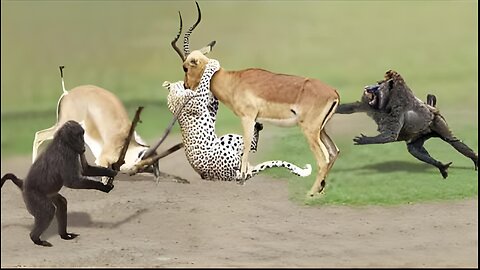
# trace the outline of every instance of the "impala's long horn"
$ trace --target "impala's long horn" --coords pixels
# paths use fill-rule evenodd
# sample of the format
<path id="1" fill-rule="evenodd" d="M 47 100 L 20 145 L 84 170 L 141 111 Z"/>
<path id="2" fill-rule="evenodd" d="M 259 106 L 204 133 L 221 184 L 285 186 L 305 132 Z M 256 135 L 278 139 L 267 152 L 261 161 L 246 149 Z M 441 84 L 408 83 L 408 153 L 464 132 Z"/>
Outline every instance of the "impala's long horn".
<path id="1" fill-rule="evenodd" d="M 195 2 L 197 7 L 198 17 L 196 23 L 190 27 L 188 31 L 185 33 L 184 38 L 184 53 L 186 57 L 190 52 L 189 45 L 189 37 L 198 24 L 200 23 L 201 19 L 201 11 L 198 2 Z"/>
<path id="2" fill-rule="evenodd" d="M 179 31 L 176 37 L 172 40 L 171 44 L 174 50 L 178 53 L 182 60 L 182 62 L 185 61 L 185 57 L 182 52 L 178 47 L 176 43 L 178 40 L 181 34 L 183 25 L 182 21 L 182 17 L 180 11 L 179 12 L 180 26 Z"/>

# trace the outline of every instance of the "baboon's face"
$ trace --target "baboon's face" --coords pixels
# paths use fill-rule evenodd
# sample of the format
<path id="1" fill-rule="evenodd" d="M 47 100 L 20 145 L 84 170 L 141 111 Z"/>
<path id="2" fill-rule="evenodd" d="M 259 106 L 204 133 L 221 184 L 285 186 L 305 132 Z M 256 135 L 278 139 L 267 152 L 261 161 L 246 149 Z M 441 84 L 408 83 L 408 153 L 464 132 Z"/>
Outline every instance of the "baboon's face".
<path id="1" fill-rule="evenodd" d="M 378 97 L 377 92 L 378 94 L 379 85 L 370 85 L 364 87 L 364 91 L 362 99 L 366 102 L 372 107 L 374 108 L 378 108 Z"/>
<path id="2" fill-rule="evenodd" d="M 62 138 L 76 153 L 81 154 L 85 152 L 84 132 L 85 132 L 81 125 L 78 122 L 71 120 L 65 123 L 60 129 L 57 134 L 57 136 L 62 136 Z"/>
<path id="3" fill-rule="evenodd" d="M 373 108 L 381 110 L 385 108 L 388 103 L 390 95 L 390 92 L 393 86 L 393 80 L 388 80 L 380 81 L 375 85 L 369 85 L 364 88 L 364 92 L 362 98 L 363 101 L 368 103 Z"/>
<path id="4" fill-rule="evenodd" d="M 183 64 L 183 69 L 185 73 L 184 83 L 186 89 L 195 90 L 199 84 L 206 65 L 210 59 L 204 55 L 199 49 L 190 53 L 186 59 Z"/>

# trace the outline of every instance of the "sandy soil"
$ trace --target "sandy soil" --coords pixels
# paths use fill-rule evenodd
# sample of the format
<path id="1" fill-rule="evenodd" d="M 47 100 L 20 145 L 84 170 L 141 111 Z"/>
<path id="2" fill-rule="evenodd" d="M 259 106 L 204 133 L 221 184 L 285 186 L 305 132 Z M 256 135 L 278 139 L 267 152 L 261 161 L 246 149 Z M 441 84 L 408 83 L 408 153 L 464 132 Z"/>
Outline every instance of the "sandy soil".
<path id="1" fill-rule="evenodd" d="M 19 189 L 8 181 L 1 190 L 1 267 L 237 267 L 478 267 L 478 199 L 453 202 L 431 203 L 389 207 L 356 207 L 334 206 L 309 207 L 298 205 L 288 200 L 287 181 L 256 176 L 243 187 L 233 183 L 204 181 L 200 179 L 187 163 L 183 149 L 162 160 L 162 171 L 190 180 L 190 184 L 179 184 L 167 178 L 157 184 L 150 176 L 140 175 L 129 177 L 122 175 L 116 178 L 115 187 L 108 195 L 98 191 L 62 189 L 61 193 L 68 199 L 68 231 L 80 234 L 75 240 L 63 241 L 57 234 L 55 220 L 42 236 L 55 246 L 47 248 L 34 245 L 29 238 L 29 232 L 34 220 L 26 210 Z M 30 156 L 2 160 L 1 173 L 14 172 L 19 176 L 25 176 L 30 164 Z"/>

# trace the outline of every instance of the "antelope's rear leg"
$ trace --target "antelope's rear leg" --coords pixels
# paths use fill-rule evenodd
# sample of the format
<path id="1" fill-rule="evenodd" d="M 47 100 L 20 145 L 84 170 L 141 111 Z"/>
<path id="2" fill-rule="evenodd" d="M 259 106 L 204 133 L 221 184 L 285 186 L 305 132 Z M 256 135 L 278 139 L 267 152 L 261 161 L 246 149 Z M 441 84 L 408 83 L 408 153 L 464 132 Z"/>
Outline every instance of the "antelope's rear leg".
<path id="1" fill-rule="evenodd" d="M 58 226 L 58 232 L 61 238 L 66 240 L 70 240 L 73 239 L 78 236 L 78 234 L 68 233 L 67 232 L 67 202 L 66 198 L 59 194 L 58 194 L 51 199 L 56 207 L 56 215 Z"/>
<path id="2" fill-rule="evenodd" d="M 310 147 L 315 157 L 317 162 L 318 168 L 316 179 L 309 192 L 309 196 L 313 196 L 318 193 L 322 192 L 325 186 L 325 178 L 328 168 L 328 156 L 329 156 L 327 148 L 322 142 L 320 138 L 320 130 L 313 131 L 303 130 L 306 137 L 308 141 Z"/>
<path id="3" fill-rule="evenodd" d="M 329 158 L 327 170 L 325 176 L 326 178 L 328 174 L 336 160 L 340 151 L 336 145 L 333 141 L 323 129 L 321 132 L 320 138 L 323 143 L 326 147 L 329 155 Z"/>

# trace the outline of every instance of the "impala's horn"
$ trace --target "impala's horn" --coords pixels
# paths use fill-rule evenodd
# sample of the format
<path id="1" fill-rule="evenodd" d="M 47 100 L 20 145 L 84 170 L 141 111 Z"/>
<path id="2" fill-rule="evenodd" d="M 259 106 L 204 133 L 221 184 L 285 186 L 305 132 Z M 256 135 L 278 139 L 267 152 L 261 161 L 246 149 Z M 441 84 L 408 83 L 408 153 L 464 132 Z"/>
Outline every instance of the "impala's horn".
<path id="1" fill-rule="evenodd" d="M 183 27 L 182 21 L 182 17 L 180 11 L 179 12 L 180 26 L 179 31 L 177 35 L 174 40 L 172 40 L 171 44 L 173 48 L 178 54 L 181 58 L 183 63 L 184 60 L 185 62 L 185 57 L 182 52 L 178 47 L 176 43 L 178 40 L 181 34 L 182 30 L 182 25 Z"/>
<path id="2" fill-rule="evenodd" d="M 197 20 L 189 29 L 185 34 L 184 37 L 184 53 L 186 57 L 190 52 L 189 45 L 189 37 L 198 24 L 200 23 L 201 19 L 201 11 L 198 2 L 195 2 L 197 7 L 198 16 Z"/>

